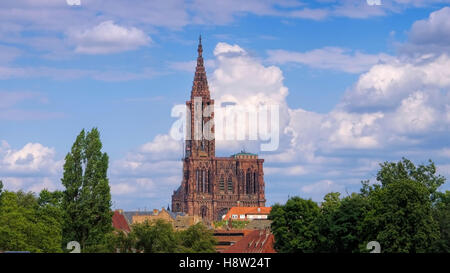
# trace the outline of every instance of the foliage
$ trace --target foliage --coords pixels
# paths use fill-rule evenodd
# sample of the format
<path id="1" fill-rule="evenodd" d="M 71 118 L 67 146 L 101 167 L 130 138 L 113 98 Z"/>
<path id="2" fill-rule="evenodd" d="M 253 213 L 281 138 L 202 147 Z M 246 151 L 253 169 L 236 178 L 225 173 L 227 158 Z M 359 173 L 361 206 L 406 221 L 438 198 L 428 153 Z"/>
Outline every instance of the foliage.
<path id="1" fill-rule="evenodd" d="M 276 239 L 275 245 L 275 249 L 280 252 L 312 252 L 316 251 L 318 247 L 319 237 L 318 218 L 320 214 L 320 210 L 317 204 L 311 200 L 306 200 L 299 197 L 293 197 L 288 200 L 285 205 L 276 204 L 272 208 L 269 218 L 272 222 L 271 227 L 273 233 Z"/>
<path id="2" fill-rule="evenodd" d="M 439 236 L 439 232 L 438 227 L 432 216 L 432 210 L 429 191 L 425 185 L 409 179 L 399 179 L 392 183 L 387 184 L 381 188 L 372 192 L 369 199 L 371 209 L 367 213 L 362 225 L 366 232 L 366 236 L 367 241 L 375 240 L 381 244 L 384 252 L 427 252 Z"/>
<path id="3" fill-rule="evenodd" d="M 445 193 L 439 193 L 437 197 L 437 201 L 433 210 L 433 217 L 438 224 L 440 233 L 440 237 L 435 243 L 433 247 L 434 252 L 446 253 L 450 253 L 450 191 L 446 191 Z"/>
<path id="4" fill-rule="evenodd" d="M 369 181 L 362 181 L 361 191 L 341 199 L 338 193 L 330 193 L 325 196 L 320 208 L 315 207 L 314 202 L 296 197 L 289 199 L 285 205 L 273 205 L 269 219 L 273 219 L 272 230 L 275 236 L 275 248 L 281 252 L 367 252 L 366 246 L 369 241 L 376 241 L 380 243 L 382 252 L 393 253 L 406 252 L 410 253 L 423 252 L 450 252 L 450 192 L 438 192 L 438 188 L 445 182 L 445 178 L 436 174 L 435 164 L 430 160 L 428 165 L 420 165 L 416 166 L 405 158 L 398 162 L 386 162 L 380 165 L 380 169 L 377 174 L 377 183 L 371 185 Z"/>
<path id="5" fill-rule="evenodd" d="M 192 226 L 185 230 L 179 231 L 174 230 L 171 223 L 158 218 L 156 221 L 146 221 L 142 223 L 132 224 L 132 231 L 128 234 L 119 231 L 110 234 L 109 238 L 110 242 L 108 247 L 110 252 L 117 251 L 121 253 L 141 252 L 146 253 L 211 253 L 215 252 L 216 241 L 211 230 L 208 230 L 206 226 L 201 223 Z"/>
<path id="6" fill-rule="evenodd" d="M 222 221 L 218 221 L 214 222 L 214 227 L 217 228 L 225 228 L 230 225 L 232 229 L 244 229 L 247 225 L 250 222 L 247 220 L 234 220 L 236 221 L 230 220 L 220 220 Z"/>
<path id="7" fill-rule="evenodd" d="M 99 131 L 94 127 L 90 132 L 86 133 L 83 129 L 77 137 L 70 152 L 66 155 L 62 183 L 65 188 L 63 193 L 62 206 L 64 212 L 63 245 L 70 241 L 79 241 L 83 252 L 92 252 L 105 251 L 107 243 L 107 236 L 112 230 L 111 197 L 109 183 L 107 176 L 108 163 L 109 159 L 107 154 L 101 152 L 102 147 Z"/>
<path id="8" fill-rule="evenodd" d="M 334 206 L 329 206 L 329 202 L 326 197 L 322 207 L 322 214 L 320 218 L 320 232 L 321 236 L 320 249 L 321 252 L 359 252 L 359 242 L 363 232 L 362 228 L 360 224 L 364 218 L 368 205 L 367 199 L 362 195 L 354 193 L 350 196 L 344 198 L 340 200 L 333 198 L 333 202 Z"/>
<path id="9" fill-rule="evenodd" d="M 213 235 L 213 232 L 206 227 L 206 226 L 201 223 L 196 223 L 198 224 L 192 226 L 185 230 L 178 232 L 181 243 L 182 249 L 181 247 L 182 252 L 203 253 L 211 253 L 216 252 L 215 247 L 217 242 Z"/>
<path id="10" fill-rule="evenodd" d="M 29 251 L 33 253 L 42 252 L 61 252 L 62 211 L 55 202 L 51 203 L 48 200 L 44 201 L 45 196 L 59 196 L 58 192 L 52 193 L 44 189 L 38 198 L 33 193 L 15 192 L 5 191 L 1 193 L 0 210 L 0 249 L 4 251 Z"/>
<path id="11" fill-rule="evenodd" d="M 433 161 L 429 160 L 429 164 L 425 165 L 421 164 L 416 167 L 411 161 L 403 157 L 402 160 L 398 162 L 385 162 L 379 165 L 381 168 L 377 175 L 377 180 L 384 186 L 394 183 L 401 180 L 410 180 L 416 182 L 425 186 L 429 193 L 431 201 L 434 201 L 437 190 L 441 185 L 445 183 L 445 177 L 440 175 L 436 175 L 436 167 Z"/>

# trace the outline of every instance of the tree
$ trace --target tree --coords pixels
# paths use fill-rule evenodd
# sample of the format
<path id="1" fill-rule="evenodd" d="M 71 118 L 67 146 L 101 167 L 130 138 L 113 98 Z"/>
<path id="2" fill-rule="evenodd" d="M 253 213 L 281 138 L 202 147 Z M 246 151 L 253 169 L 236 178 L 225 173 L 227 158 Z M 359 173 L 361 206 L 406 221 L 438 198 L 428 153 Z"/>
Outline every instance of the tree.
<path id="1" fill-rule="evenodd" d="M 98 251 L 104 251 L 107 243 L 107 236 L 112 230 L 112 222 L 111 197 L 109 183 L 107 176 L 108 163 L 109 159 L 107 154 L 101 152 L 102 145 L 98 128 L 94 128 L 86 134 L 84 130 L 80 132 L 75 141 L 70 152 L 66 155 L 62 183 L 65 188 L 63 194 L 62 205 L 64 212 L 63 245 L 70 241 L 79 241 L 83 252 Z"/>
<path id="2" fill-rule="evenodd" d="M 402 160 L 398 162 L 385 162 L 380 165 L 381 169 L 377 174 L 377 181 L 381 182 L 382 186 L 386 186 L 397 181 L 402 180 L 410 180 L 421 184 L 425 186 L 429 192 L 430 198 L 433 202 L 436 198 L 437 190 L 441 185 L 445 183 L 446 178 L 440 175 L 436 175 L 436 167 L 433 161 L 429 160 L 429 164 L 425 165 L 421 164 L 417 167 L 409 160 L 403 157 Z"/>
<path id="3" fill-rule="evenodd" d="M 135 224 L 132 225 L 132 231 L 130 236 L 134 237 L 135 243 L 135 248 L 138 252 L 151 253 L 172 253 L 179 252 L 180 246 L 178 239 L 172 226 L 172 224 L 160 219 L 151 222 L 147 221 L 143 223 Z"/>
<path id="4" fill-rule="evenodd" d="M 438 224 L 440 233 L 440 236 L 433 247 L 434 252 L 446 253 L 450 253 L 450 191 L 446 191 L 445 193 L 438 193 L 437 201 L 433 209 L 433 217 Z"/>
<path id="5" fill-rule="evenodd" d="M 33 193 L 15 192 L 4 191 L 0 203 L 0 250 L 40 252 L 61 252 L 61 232 L 62 218 L 61 212 L 58 207 L 50 208 L 49 205 L 41 203 L 41 198 L 37 198 Z"/>
<path id="6" fill-rule="evenodd" d="M 109 241 L 108 248 L 110 252 L 130 253 L 133 252 L 156 253 L 211 253 L 216 252 L 215 247 L 216 241 L 211 230 L 201 223 L 191 226 L 187 229 L 182 231 L 177 231 L 173 229 L 172 224 L 166 221 L 161 219 L 154 221 L 147 221 L 143 223 L 132 224 L 132 230 L 128 235 L 121 231 L 116 231 L 108 235 Z"/>
<path id="7" fill-rule="evenodd" d="M 328 223 L 329 238 L 331 245 L 327 252 L 359 252 L 363 231 L 361 224 L 364 220 L 365 214 L 368 208 L 368 199 L 359 194 L 353 193 L 352 195 L 342 199 L 339 206 L 331 213 L 329 222 Z"/>
<path id="8" fill-rule="evenodd" d="M 334 247 L 334 240 L 332 236 L 331 231 L 332 224 L 334 214 L 341 204 L 340 193 L 334 192 L 325 195 L 324 200 L 321 205 L 321 213 L 318 219 L 319 234 L 319 246 L 318 251 L 325 252 L 332 252 Z"/>
<path id="9" fill-rule="evenodd" d="M 217 242 L 213 235 L 213 232 L 206 227 L 206 226 L 201 223 L 197 223 L 196 225 L 191 226 L 187 229 L 179 232 L 180 241 L 182 248 L 182 252 L 203 253 L 212 253 L 216 252 L 215 247 Z"/>
<path id="10" fill-rule="evenodd" d="M 405 178 L 394 180 L 371 192 L 369 199 L 370 210 L 366 214 L 363 225 L 366 242 L 375 240 L 380 243 L 383 252 L 393 253 L 404 252 L 410 253 L 423 252 L 428 252 L 432 246 L 439 237 L 439 231 L 438 226 L 432 216 L 432 208 L 430 198 L 430 191 L 424 183 Z M 363 244 L 360 248 L 364 248 Z"/>
<path id="11" fill-rule="evenodd" d="M 320 210 L 317 204 L 311 200 L 306 200 L 299 197 L 293 197 L 287 201 L 285 205 L 274 204 L 268 219 L 272 220 L 271 229 L 275 237 L 275 249 L 279 252 L 312 252 L 317 251 L 319 239 L 319 232 L 318 221 L 320 214 Z"/>

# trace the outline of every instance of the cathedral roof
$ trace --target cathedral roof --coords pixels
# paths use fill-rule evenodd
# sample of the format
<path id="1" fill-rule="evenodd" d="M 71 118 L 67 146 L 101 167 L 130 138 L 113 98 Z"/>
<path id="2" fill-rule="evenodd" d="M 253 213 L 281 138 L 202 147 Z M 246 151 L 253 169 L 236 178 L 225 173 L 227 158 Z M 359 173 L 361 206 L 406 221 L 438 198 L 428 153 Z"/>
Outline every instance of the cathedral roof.
<path id="1" fill-rule="evenodd" d="M 235 158 L 257 158 L 258 155 L 253 153 L 249 153 L 244 151 L 241 151 L 241 152 L 234 154 L 230 157 Z"/>
<path id="2" fill-rule="evenodd" d="M 191 94 L 191 99 L 195 97 L 204 97 L 209 99 L 210 98 L 210 94 L 208 84 L 205 67 L 204 66 L 204 62 L 202 54 L 203 50 L 202 47 L 201 36 L 199 37 L 198 52 L 197 63 L 195 73 L 192 89 Z"/>

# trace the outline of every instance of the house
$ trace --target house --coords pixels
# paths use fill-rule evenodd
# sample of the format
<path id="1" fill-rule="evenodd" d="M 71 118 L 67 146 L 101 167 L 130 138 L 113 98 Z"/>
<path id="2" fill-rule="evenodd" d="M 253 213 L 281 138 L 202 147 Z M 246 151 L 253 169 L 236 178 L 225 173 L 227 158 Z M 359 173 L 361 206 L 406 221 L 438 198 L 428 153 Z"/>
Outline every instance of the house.
<path id="1" fill-rule="evenodd" d="M 224 220 L 228 220 L 230 219 L 234 221 L 237 220 L 241 220 L 246 221 L 268 219 L 268 217 L 269 213 L 270 215 L 271 207 L 232 207 L 223 218 Z"/>

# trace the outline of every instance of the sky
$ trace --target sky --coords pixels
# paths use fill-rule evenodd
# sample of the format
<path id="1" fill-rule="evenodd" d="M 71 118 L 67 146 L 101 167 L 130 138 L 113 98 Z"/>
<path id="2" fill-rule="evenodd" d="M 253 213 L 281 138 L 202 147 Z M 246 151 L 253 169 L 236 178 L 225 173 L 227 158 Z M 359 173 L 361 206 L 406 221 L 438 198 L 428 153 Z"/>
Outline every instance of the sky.
<path id="1" fill-rule="evenodd" d="M 170 132 L 177 118 L 171 115 L 173 107 L 189 100 L 197 54 L 198 36 L 202 34 L 203 52 L 211 95 L 218 105 L 229 103 L 245 107 L 251 105 L 279 105 L 279 146 L 273 151 L 260 150 L 263 140 L 221 141 L 217 143 L 217 156 L 228 156 L 244 149 L 258 154 L 264 161 L 267 205 L 285 202 L 289 197 L 298 196 L 320 201 L 327 192 L 341 192 L 342 196 L 359 191 L 361 179 L 375 183 L 379 163 L 409 158 L 416 164 L 425 164 L 432 158 L 440 175 L 450 177 L 450 0 L 319 0 L 311 1 L 289 0 L 250 0 L 246 1 L 174 0 L 18 0 L 0 2 L 0 177 L 6 189 L 38 192 L 45 188 L 52 190 L 61 189 L 62 165 L 78 133 L 83 129 L 99 128 L 104 151 L 110 156 L 109 175 L 114 209 L 139 210 L 166 207 L 171 203 L 171 196 L 181 183 L 183 143 L 172 138 Z M 440 190 L 450 190 L 447 182 Z"/>

